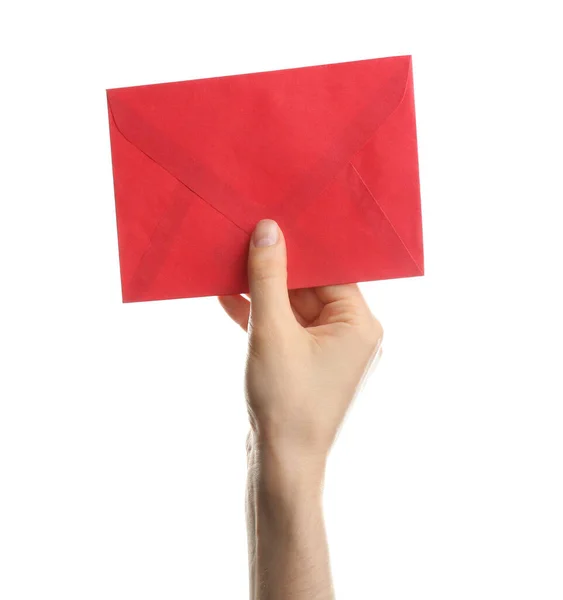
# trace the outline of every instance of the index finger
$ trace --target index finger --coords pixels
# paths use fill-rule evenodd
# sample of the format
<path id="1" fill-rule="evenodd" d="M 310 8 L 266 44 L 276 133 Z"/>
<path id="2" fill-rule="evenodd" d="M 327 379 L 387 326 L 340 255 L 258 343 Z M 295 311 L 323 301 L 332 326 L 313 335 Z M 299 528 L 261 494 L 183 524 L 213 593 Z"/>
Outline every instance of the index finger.
<path id="1" fill-rule="evenodd" d="M 314 288 L 317 296 L 322 303 L 327 304 L 342 300 L 356 300 L 361 299 L 363 302 L 363 297 L 357 284 L 353 283 L 351 284 L 331 285 Z"/>

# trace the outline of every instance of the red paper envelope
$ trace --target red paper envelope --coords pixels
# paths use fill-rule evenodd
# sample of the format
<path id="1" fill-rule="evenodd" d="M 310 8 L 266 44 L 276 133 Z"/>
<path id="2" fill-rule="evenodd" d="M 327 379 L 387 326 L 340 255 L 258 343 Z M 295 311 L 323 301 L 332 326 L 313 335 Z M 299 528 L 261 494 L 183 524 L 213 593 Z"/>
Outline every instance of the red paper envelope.
<path id="1" fill-rule="evenodd" d="M 285 234 L 288 251 L 288 285 L 293 288 L 423 275 L 423 255 L 417 148 L 411 60 L 409 56 L 395 57 L 181 82 L 107 90 L 123 300 L 128 302 L 211 295 L 226 295 L 247 291 L 246 260 L 250 235 L 260 218 L 276 219 Z"/>

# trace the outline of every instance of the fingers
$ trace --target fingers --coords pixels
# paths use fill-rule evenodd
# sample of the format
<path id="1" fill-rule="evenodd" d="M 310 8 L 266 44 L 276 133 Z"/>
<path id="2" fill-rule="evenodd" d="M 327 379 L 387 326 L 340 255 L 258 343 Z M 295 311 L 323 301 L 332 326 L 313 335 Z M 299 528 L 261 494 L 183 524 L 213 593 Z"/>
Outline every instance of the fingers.
<path id="1" fill-rule="evenodd" d="M 253 327 L 262 327 L 282 329 L 291 324 L 295 324 L 295 318 L 292 312 L 287 289 L 287 264 L 285 240 L 281 231 L 276 223 L 270 220 L 263 220 L 258 223 L 251 240 L 249 251 L 248 269 L 251 300 L 251 317 Z"/>
<path id="2" fill-rule="evenodd" d="M 289 298 L 294 311 L 298 316 L 303 325 L 311 323 L 318 317 L 321 312 L 324 305 L 320 300 L 314 289 L 310 288 L 289 290 Z"/>
<path id="3" fill-rule="evenodd" d="M 323 304 L 327 304 L 343 300 L 350 300 L 357 301 L 363 299 L 362 295 L 357 284 L 346 284 L 342 285 L 332 285 L 316 288 L 316 295 Z"/>
<path id="4" fill-rule="evenodd" d="M 331 314 L 338 312 L 350 315 L 366 315 L 370 314 L 369 308 L 357 284 L 346 284 L 342 285 L 333 285 L 315 288 L 317 296 L 322 303 L 331 309 Z"/>
<path id="5" fill-rule="evenodd" d="M 240 295 L 234 295 L 232 296 L 222 296 L 218 298 L 219 301 L 228 316 L 244 330 L 247 331 L 250 311 L 250 302 Z"/>
<path id="6" fill-rule="evenodd" d="M 354 324 L 361 331 L 361 335 L 369 345 L 379 344 L 383 334 L 383 330 L 378 320 L 374 317 L 357 284 L 347 284 L 319 287 L 315 290 L 319 300 L 325 304 L 318 325 L 332 324 L 344 322 Z"/>

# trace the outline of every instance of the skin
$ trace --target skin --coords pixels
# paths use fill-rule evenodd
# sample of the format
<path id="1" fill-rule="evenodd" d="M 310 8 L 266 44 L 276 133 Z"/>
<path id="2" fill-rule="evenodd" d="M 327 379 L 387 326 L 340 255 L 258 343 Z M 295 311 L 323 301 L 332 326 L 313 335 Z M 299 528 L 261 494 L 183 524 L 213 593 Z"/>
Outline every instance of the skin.
<path id="1" fill-rule="evenodd" d="M 322 493 L 327 457 L 346 413 L 361 383 L 378 353 L 383 334 L 382 327 L 371 313 L 356 284 L 287 291 L 286 249 L 283 234 L 274 221 L 266 220 L 258 224 L 250 242 L 248 266 L 251 302 L 241 296 L 219 297 L 220 301 L 227 314 L 248 333 L 249 340 L 246 376 L 246 398 L 251 428 L 248 439 L 247 517 L 251 600 L 328 600 L 334 597 L 322 509 Z"/>

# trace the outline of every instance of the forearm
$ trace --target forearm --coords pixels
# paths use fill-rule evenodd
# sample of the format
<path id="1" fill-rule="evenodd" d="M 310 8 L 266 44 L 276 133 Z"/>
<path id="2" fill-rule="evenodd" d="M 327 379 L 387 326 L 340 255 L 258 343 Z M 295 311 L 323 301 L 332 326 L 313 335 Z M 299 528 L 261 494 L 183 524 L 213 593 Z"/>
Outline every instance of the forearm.
<path id="1" fill-rule="evenodd" d="M 333 598 L 328 551 L 322 509 L 322 490 L 324 474 L 324 459 L 302 461 L 283 452 L 251 443 L 248 450 L 247 520 L 248 530 L 251 600 L 329 600 Z"/>

